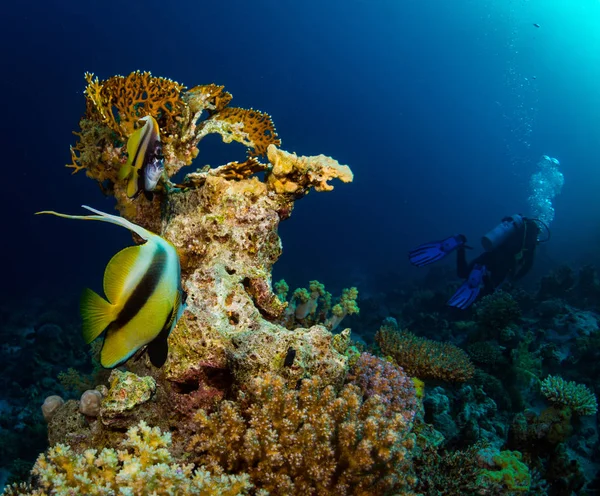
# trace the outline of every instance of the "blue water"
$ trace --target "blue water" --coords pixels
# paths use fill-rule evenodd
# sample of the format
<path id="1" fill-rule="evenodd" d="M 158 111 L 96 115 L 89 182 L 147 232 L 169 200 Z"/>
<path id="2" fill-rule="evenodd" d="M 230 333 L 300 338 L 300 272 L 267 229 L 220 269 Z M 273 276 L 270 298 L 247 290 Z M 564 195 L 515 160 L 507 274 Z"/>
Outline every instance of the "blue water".
<path id="1" fill-rule="evenodd" d="M 41 209 L 80 214 L 82 203 L 112 213 L 115 200 L 104 196 L 95 182 L 66 168 L 84 105 L 85 71 L 93 72 L 101 79 L 140 70 L 171 78 L 189 87 L 214 82 L 233 94 L 233 106 L 255 108 L 271 114 L 285 150 L 304 155 L 326 154 L 351 167 L 356 177 L 351 185 L 334 181 L 334 192 L 312 193 L 297 202 L 291 218 L 280 225 L 284 253 L 274 268 L 274 279 L 285 278 L 293 289 L 317 278 L 336 296 L 344 286 L 359 287 L 362 324 L 372 335 L 383 316 L 373 311 L 369 322 L 369 305 L 392 301 L 400 293 L 393 290 L 427 274 L 409 265 L 406 252 L 420 243 L 463 232 L 478 254 L 480 237 L 504 216 L 519 212 L 529 216 L 530 179 L 542 154 L 557 158 L 565 181 L 561 194 L 553 199 L 555 211 L 551 241 L 539 247 L 533 271 L 520 284 L 532 288 L 552 269 L 564 264 L 600 263 L 600 0 L 230 0 L 226 2 L 182 1 L 34 0 L 3 3 L 0 21 L 2 120 L 0 131 L 2 149 L 0 206 L 2 210 L 0 332 L 11 344 L 1 350 L 10 357 L 10 347 L 35 350 L 35 356 L 3 360 L 4 382 L 34 405 L 47 391 L 36 390 L 40 375 L 52 378 L 66 365 L 52 353 L 80 347 L 77 296 L 84 286 L 99 290 L 106 263 L 117 251 L 131 244 L 131 235 L 117 227 L 32 215 Z M 223 144 L 217 135 L 203 139 L 194 166 L 218 165 L 245 157 L 243 146 Z M 36 432 L 15 453 L 29 463 L 45 446 L 45 431 L 36 408 L 26 414 L 39 423 L 17 432 Z M 14 337 L 49 313 L 55 324 L 30 348 L 31 334 Z M 439 263 L 452 275 L 454 256 Z M 4 391 L 0 393 L 0 417 L 7 408 Z M 88 357 L 82 353 L 75 358 L 87 364 Z M 0 488 L 6 476 L 0 466 Z"/>
<path id="2" fill-rule="evenodd" d="M 292 217 L 280 227 L 285 251 L 274 273 L 302 285 L 306 276 L 322 279 L 334 286 L 367 279 L 374 273 L 391 272 L 409 276 L 405 253 L 414 244 L 461 231 L 477 244 L 480 235 L 505 214 L 527 211 L 528 181 L 541 154 L 559 157 L 566 184 L 557 201 L 552 243 L 541 256 L 548 264 L 597 256 L 600 173 L 597 147 L 600 140 L 600 29 L 600 2 L 594 1 L 383 1 L 336 0 L 297 2 L 233 0 L 224 7 L 220 3 L 147 1 L 142 4 L 110 1 L 70 2 L 14 2 L 4 7 L 0 28 L 4 71 L 0 82 L 3 99 L 3 252 L 5 260 L 4 297 L 78 288 L 99 277 L 108 258 L 128 240 L 120 230 L 31 216 L 39 208 L 76 212 L 83 202 L 109 211 L 112 203 L 81 173 L 73 177 L 63 165 L 69 161 L 69 146 L 84 106 L 84 71 L 91 71 L 104 78 L 138 69 L 172 78 L 189 86 L 213 82 L 224 85 L 234 96 L 234 105 L 261 109 L 272 115 L 285 149 L 307 155 L 325 153 L 352 167 L 356 180 L 327 194 L 313 193 L 298 203 Z M 223 163 L 243 153 L 216 138 L 203 141 L 198 165 Z"/>
<path id="3" fill-rule="evenodd" d="M 358 283 L 376 291 L 377 274 L 414 277 L 406 261 L 406 250 L 421 242 L 463 231 L 476 247 L 480 236 L 504 215 L 527 211 L 528 182 L 542 153 L 559 158 L 566 182 L 562 194 L 556 198 L 552 242 L 539 253 L 538 268 L 569 261 L 595 260 L 600 239 L 600 165 L 597 152 L 600 141 L 600 2 L 595 0 L 567 1 L 383 0 L 349 0 L 190 2 L 92 2 L 12 2 L 4 7 L 1 19 L 3 120 L 3 299 L 18 298 L 60 291 L 75 291 L 99 279 L 110 256 L 130 241 L 127 234 L 116 228 L 32 216 L 34 211 L 47 208 L 79 214 L 82 202 L 111 212 L 112 204 L 82 172 L 74 176 L 64 167 L 84 105 L 84 71 L 92 71 L 102 79 L 140 69 L 190 85 L 215 82 L 233 93 L 235 106 L 256 108 L 271 113 L 285 149 L 307 155 L 325 153 L 351 166 L 356 176 L 353 185 L 336 184 L 333 193 L 312 193 L 297 203 L 292 218 L 281 225 L 284 253 L 275 268 L 275 277 L 285 277 L 297 286 L 315 277 L 334 287 Z M 218 164 L 240 157 L 244 151 L 214 138 L 203 141 L 197 165 Z"/>

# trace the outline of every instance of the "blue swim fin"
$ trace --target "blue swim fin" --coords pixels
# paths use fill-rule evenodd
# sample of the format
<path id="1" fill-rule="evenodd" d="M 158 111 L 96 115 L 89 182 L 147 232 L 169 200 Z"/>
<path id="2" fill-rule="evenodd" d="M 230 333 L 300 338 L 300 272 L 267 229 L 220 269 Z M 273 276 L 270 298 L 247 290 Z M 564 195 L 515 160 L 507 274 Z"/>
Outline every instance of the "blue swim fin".
<path id="1" fill-rule="evenodd" d="M 455 236 L 451 236 L 443 240 L 424 244 L 409 252 L 409 259 L 410 263 L 418 267 L 424 266 L 440 260 L 459 247 L 464 245 L 466 241 L 466 237 L 460 234 Z"/>
<path id="2" fill-rule="evenodd" d="M 486 267 L 476 264 L 471 271 L 468 278 L 459 288 L 447 303 L 447 305 L 461 309 L 466 309 L 475 301 L 479 294 L 483 283 L 483 278 L 486 272 Z"/>

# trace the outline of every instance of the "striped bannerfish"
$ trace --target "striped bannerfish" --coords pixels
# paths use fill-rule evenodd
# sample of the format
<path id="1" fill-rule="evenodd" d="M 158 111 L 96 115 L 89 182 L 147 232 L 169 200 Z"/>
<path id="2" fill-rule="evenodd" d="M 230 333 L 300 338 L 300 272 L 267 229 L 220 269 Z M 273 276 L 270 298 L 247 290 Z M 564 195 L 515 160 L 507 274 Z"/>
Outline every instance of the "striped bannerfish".
<path id="1" fill-rule="evenodd" d="M 164 170 L 164 166 L 159 127 L 157 121 L 149 115 L 139 119 L 145 124 L 131 134 L 127 143 L 128 160 L 121 168 L 119 172 L 119 180 L 127 180 L 127 196 L 134 199 L 142 190 L 148 199 L 152 199 L 152 192 L 155 188 Z"/>
<path id="2" fill-rule="evenodd" d="M 174 246 L 161 237 L 123 218 L 105 213 L 84 205 L 82 206 L 98 215 L 79 216 L 62 214 L 52 211 L 44 211 L 37 214 L 50 214 L 70 219 L 95 220 L 117 224 L 134 232 L 147 242 L 141 245 L 127 247 L 116 254 L 109 262 L 105 270 L 103 284 L 106 300 L 90 289 L 85 289 L 81 297 L 80 306 L 83 323 L 82 328 L 84 340 L 89 344 L 105 332 L 104 341 L 100 356 L 102 367 L 113 368 L 125 362 L 145 345 L 152 365 L 160 368 L 166 361 L 168 352 L 167 341 L 169 335 L 184 310 L 183 293 L 180 278 L 181 272 L 179 258 Z"/>

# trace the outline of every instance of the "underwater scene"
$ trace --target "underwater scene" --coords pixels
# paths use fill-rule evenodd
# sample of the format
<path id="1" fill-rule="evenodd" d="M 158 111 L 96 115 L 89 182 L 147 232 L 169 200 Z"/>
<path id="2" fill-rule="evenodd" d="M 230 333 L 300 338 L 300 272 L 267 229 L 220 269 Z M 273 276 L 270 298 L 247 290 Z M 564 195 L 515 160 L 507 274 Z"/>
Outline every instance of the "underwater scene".
<path id="1" fill-rule="evenodd" d="M 143 2 L 34 0 L 4 4 L 1 24 L 3 117 L 3 280 L 0 306 L 0 495 L 120 496 L 381 496 L 498 495 L 564 496 L 600 494 L 598 407 L 600 385 L 600 0 L 258 0 Z"/>

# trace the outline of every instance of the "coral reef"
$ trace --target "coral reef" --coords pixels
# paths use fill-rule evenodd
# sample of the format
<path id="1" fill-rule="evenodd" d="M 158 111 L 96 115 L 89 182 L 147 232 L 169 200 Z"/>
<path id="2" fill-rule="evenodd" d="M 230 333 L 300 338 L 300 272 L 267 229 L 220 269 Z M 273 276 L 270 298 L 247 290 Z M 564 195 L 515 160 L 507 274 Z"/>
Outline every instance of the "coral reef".
<path id="1" fill-rule="evenodd" d="M 40 455 L 32 471 L 37 480 L 36 489 L 26 484 L 9 486 L 3 494 L 7 496 L 18 495 L 42 496 L 46 494 L 66 495 L 75 494 L 94 496 L 113 494 L 125 494 L 133 496 L 158 495 L 224 495 L 237 496 L 247 494 L 252 486 L 247 475 L 242 474 L 235 476 L 220 475 L 214 476 L 202 469 L 194 471 L 192 464 L 176 464 L 169 450 L 171 439 L 169 433 L 163 433 L 157 428 L 151 428 L 142 421 L 136 426 L 130 428 L 118 451 L 113 449 L 103 449 L 100 453 L 95 449 L 89 449 L 80 454 L 75 453 L 68 445 L 57 444 L 45 454 Z"/>
<path id="2" fill-rule="evenodd" d="M 497 405 L 481 388 L 464 385 L 455 393 L 450 392 L 441 387 L 437 387 L 427 393 L 424 399 L 424 419 L 438 430 L 444 437 L 444 446 L 461 447 L 480 442 L 499 447 L 504 444 L 506 435 L 501 418 L 497 414 Z"/>
<path id="3" fill-rule="evenodd" d="M 103 80 L 86 73 L 86 107 L 69 167 L 97 181 L 106 195 L 114 196 L 120 215 L 163 237 L 176 248 L 181 262 L 182 286 L 187 294 L 186 310 L 169 336 L 168 360 L 160 370 L 153 367 L 144 354 L 127 361 L 126 370 L 116 370 L 96 383 L 94 374 L 85 376 L 72 369 L 61 376 L 64 383 L 84 394 L 79 400 L 54 401 L 46 405 L 50 451 L 36 465 L 37 484 L 31 491 L 52 490 L 72 481 L 74 465 L 82 472 L 80 492 L 88 495 L 91 485 L 101 487 L 100 476 L 132 485 L 129 494 L 138 494 L 144 480 L 182 485 L 190 493 L 213 494 L 199 487 L 238 487 L 239 495 L 250 488 L 248 476 L 263 488 L 288 479 L 287 487 L 336 488 L 351 494 L 410 485 L 410 413 L 415 405 L 412 383 L 399 370 L 394 377 L 407 402 L 405 410 L 385 410 L 393 401 L 376 395 L 365 397 L 358 385 L 344 384 L 349 367 L 347 352 L 357 361 L 357 353 L 351 352 L 349 329 L 335 338 L 325 325 L 329 312 L 315 312 L 315 299 L 322 298 L 321 310 L 331 308 L 331 297 L 317 281 L 312 281 L 306 307 L 294 326 L 282 326 L 286 306 L 281 285 L 274 294 L 270 271 L 282 252 L 277 226 L 291 215 L 295 201 L 312 191 L 331 191 L 331 179 L 353 180 L 351 169 L 324 155 L 302 156 L 283 151 L 271 118 L 262 112 L 230 107 L 231 95 L 214 83 L 189 89 L 174 81 L 138 71 L 125 76 L 115 76 Z M 235 408 L 247 424 L 247 476 L 241 471 L 233 478 L 212 476 L 202 469 L 201 456 L 218 456 L 201 450 L 202 418 L 217 418 L 227 408 Z M 140 118 L 150 115 L 158 122 L 165 170 L 153 195 L 129 198 L 118 171 L 127 160 L 127 140 L 137 128 Z M 226 144 L 235 141 L 247 147 L 248 160 L 190 172 L 176 185 L 170 178 L 198 155 L 200 141 L 210 133 L 218 133 Z M 255 417 L 282 428 L 280 443 L 298 454 L 295 438 L 303 438 L 305 453 L 313 450 L 314 436 L 321 436 L 322 450 L 305 463 L 313 471 L 304 475 L 293 455 L 283 469 L 273 450 L 272 470 L 278 479 L 264 478 L 264 449 L 275 448 L 265 429 L 253 440 L 257 427 Z M 356 287 L 344 291 L 335 312 L 337 326 L 345 314 L 358 312 Z M 182 461 L 193 434 L 197 466 L 163 465 Z M 299 416 L 280 417 L 280 409 L 288 404 Z M 154 451 L 134 444 L 141 433 Z M 145 427 L 140 421 L 169 433 L 168 439 Z M 305 319 L 313 310 L 315 321 Z M 122 439 L 128 428 L 129 440 Z M 124 445 L 127 452 L 115 451 Z"/>
<path id="4" fill-rule="evenodd" d="M 393 491 L 406 490 L 415 482 L 411 467 L 410 452 L 414 442 L 410 429 L 410 421 L 414 415 L 409 404 L 405 409 L 397 401 L 395 410 L 388 408 L 390 397 L 386 403 L 379 395 L 367 396 L 357 385 L 347 384 L 337 395 L 333 386 L 325 386 L 318 376 L 303 380 L 298 390 L 288 388 L 282 378 L 270 373 L 254 379 L 237 401 L 222 401 L 215 413 L 207 414 L 205 410 L 199 410 L 195 418 L 198 425 L 189 446 L 190 459 L 214 473 L 235 474 L 241 472 L 248 473 L 252 483 L 274 495 L 336 494 L 347 495 L 389 494 Z"/>
<path id="5" fill-rule="evenodd" d="M 405 369 L 408 374 L 422 379 L 431 378 L 454 382 L 463 382 L 471 378 L 474 373 L 474 368 L 466 353 L 459 348 L 449 343 L 442 343 L 418 337 L 407 331 L 399 331 L 384 325 L 379 330 L 375 338 L 383 353 L 392 356 L 398 365 Z"/>
<path id="6" fill-rule="evenodd" d="M 304 156 L 284 151 L 270 116 L 256 110 L 231 107 L 232 95 L 215 83 L 188 88 L 172 80 L 138 71 L 101 80 L 87 73 L 86 104 L 69 166 L 97 181 L 106 195 L 114 196 L 120 215 L 162 236 L 178 250 L 186 309 L 168 338 L 169 355 L 163 368 L 154 368 L 144 354 L 136 355 L 118 370 L 101 371 L 97 359 L 99 342 L 86 352 L 77 325 L 60 318 L 66 309 L 42 320 L 11 321 L 1 330 L 3 362 L 18 363 L 26 353 L 34 356 L 35 372 L 23 372 L 24 391 L 6 376 L 16 376 L 16 366 L 0 376 L 8 400 L 0 402 L 0 428 L 4 438 L 0 461 L 16 475 L 26 472 L 17 441 L 32 444 L 47 432 L 50 449 L 39 457 L 29 484 L 12 485 L 5 494 L 144 494 L 150 490 L 158 494 L 359 494 L 545 494 L 560 496 L 582 490 L 598 459 L 596 424 L 600 331 L 598 325 L 599 286 L 595 268 L 560 269 L 544 279 L 537 294 L 507 285 L 475 305 L 472 321 L 445 307 L 449 289 L 445 269 L 432 270 L 423 283 L 398 284 L 397 274 L 387 274 L 392 289 L 383 296 L 369 289 L 346 287 L 336 298 L 317 279 L 294 291 L 283 280 L 273 284 L 272 269 L 282 252 L 278 226 L 310 191 L 332 191 L 332 180 L 352 181 L 352 170 L 325 155 Z M 157 120 L 164 156 L 164 171 L 153 194 L 129 198 L 118 170 L 128 160 L 126 143 L 148 114 Z M 173 176 L 201 156 L 202 139 L 211 133 L 246 147 L 247 159 L 189 170 L 183 178 Z M 552 405 L 542 406 L 539 387 Z M 394 317 L 413 332 L 401 331 Z M 353 330 L 339 327 L 345 317 Z M 380 321 L 387 319 L 370 343 Z M 12 314 L 0 306 L 0 317 Z"/>

